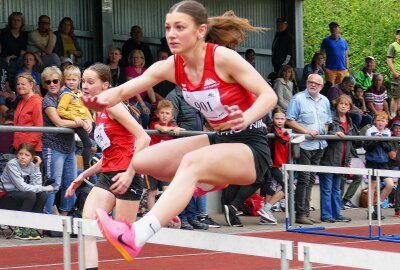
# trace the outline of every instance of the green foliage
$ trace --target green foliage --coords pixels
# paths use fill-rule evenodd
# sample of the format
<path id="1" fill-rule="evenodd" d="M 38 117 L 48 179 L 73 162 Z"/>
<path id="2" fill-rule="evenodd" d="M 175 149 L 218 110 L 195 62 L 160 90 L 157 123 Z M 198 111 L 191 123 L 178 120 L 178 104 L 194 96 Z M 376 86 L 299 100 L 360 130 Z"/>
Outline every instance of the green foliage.
<path id="1" fill-rule="evenodd" d="M 305 63 L 309 63 L 314 53 L 320 50 L 320 45 L 323 38 L 330 34 L 328 26 L 329 22 L 334 21 L 340 23 L 341 35 L 348 41 L 349 47 L 350 73 L 356 72 L 363 66 L 365 57 L 371 55 L 375 57 L 377 71 L 383 74 L 386 80 L 390 77 L 390 72 L 386 63 L 386 55 L 389 44 L 395 41 L 395 30 L 400 27 L 398 16 L 400 12 L 400 0 L 305 0 L 303 5 L 304 27 L 304 53 Z"/>

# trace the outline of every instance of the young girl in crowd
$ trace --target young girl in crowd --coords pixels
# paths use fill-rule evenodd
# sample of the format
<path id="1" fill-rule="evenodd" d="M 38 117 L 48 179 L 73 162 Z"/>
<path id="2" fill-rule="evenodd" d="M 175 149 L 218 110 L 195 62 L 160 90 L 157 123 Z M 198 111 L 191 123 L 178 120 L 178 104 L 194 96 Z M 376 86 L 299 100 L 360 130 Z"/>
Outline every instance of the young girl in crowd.
<path id="1" fill-rule="evenodd" d="M 35 72 L 34 68 L 36 64 L 37 63 L 35 54 L 30 52 L 26 52 L 23 56 L 23 64 L 22 68 L 17 71 L 17 75 L 25 72 L 26 73 L 30 74 L 34 79 L 36 83 L 34 87 L 34 92 L 38 94 L 41 94 L 40 89 L 40 82 L 41 82 L 40 78 L 40 74 L 36 71 Z"/>
<path id="2" fill-rule="evenodd" d="M 141 176 L 135 172 L 132 161 L 134 156 L 150 144 L 150 138 L 143 129 L 131 115 L 127 107 L 123 103 L 119 103 L 114 106 L 103 110 L 96 113 L 96 128 L 94 133 L 96 142 L 103 151 L 103 155 L 99 162 L 83 172 L 73 181 L 67 190 L 66 196 L 73 196 L 77 188 L 82 184 L 84 179 L 89 177 L 96 173 L 101 172 L 95 187 L 91 190 L 85 202 L 83 213 L 83 218 L 94 219 L 96 208 L 101 208 L 110 213 L 115 206 L 116 208 L 116 218 L 120 219 L 123 218 L 130 222 L 135 221 L 138 208 L 143 189 Z M 91 66 L 84 71 L 82 79 L 82 89 L 84 94 L 95 96 L 104 91 L 107 91 L 112 82 L 111 72 L 109 66 L 99 63 Z M 85 236 L 85 247 L 86 269 L 98 269 L 98 256 L 96 244 L 96 238 L 91 236 Z"/>
<path id="3" fill-rule="evenodd" d="M 87 96 L 85 100 L 88 107 L 100 110 L 106 107 L 111 107 L 120 102 L 152 87 L 163 80 L 167 80 L 177 84 L 182 89 L 184 98 L 191 106 L 200 110 L 210 123 L 216 133 L 180 138 L 155 145 L 145 149 L 135 157 L 134 164 L 136 172 L 151 175 L 159 180 L 171 181 L 169 186 L 147 215 L 134 224 L 128 224 L 112 220 L 106 211 L 97 208 L 98 224 L 107 240 L 129 261 L 136 257 L 145 243 L 159 230 L 186 207 L 199 183 L 204 183 L 215 187 L 208 191 L 219 189 L 227 184 L 248 185 L 261 181 L 271 161 L 261 119 L 265 115 L 275 107 L 277 98 L 273 90 L 257 71 L 235 51 L 217 44 L 233 48 L 245 39 L 245 31 L 255 31 L 263 29 L 250 25 L 247 19 L 237 17 L 231 12 L 219 17 L 208 18 L 206 9 L 197 1 L 182 1 L 174 5 L 167 14 L 165 25 L 167 41 L 173 55 L 166 60 L 156 62 L 142 75 L 95 97 Z M 229 209 L 229 216 L 237 215 L 234 209 Z"/>
<path id="4" fill-rule="evenodd" d="M 339 222 L 349 222 L 351 219 L 342 215 L 341 212 L 342 205 L 341 192 L 341 183 L 343 175 L 330 173 L 319 173 L 320 187 L 321 197 L 320 195 L 321 211 L 321 221 L 330 223 Z M 346 135 L 358 135 L 356 128 L 348 114 L 352 105 L 351 97 L 347 95 L 340 95 L 334 106 L 335 109 L 333 117 L 333 122 L 329 125 L 328 135 L 336 135 L 342 138 Z M 319 165 L 326 166 L 346 167 L 350 163 L 351 159 L 356 154 L 351 141 L 339 140 L 329 140 L 327 149 L 325 148 L 323 157 Z"/>
<path id="5" fill-rule="evenodd" d="M 8 162 L 1 176 L 1 180 L 0 191 L 5 191 L 8 196 L 0 201 L 0 209 L 6 209 L 24 211 L 29 212 L 42 213 L 47 197 L 47 191 L 52 191 L 53 189 L 52 185 L 42 186 L 42 175 L 40 171 L 40 165 L 42 161 L 40 157 L 35 155 L 35 150 L 33 145 L 29 143 L 21 143 L 17 150 L 17 157 Z M 22 228 L 18 228 L 15 233 L 15 237 L 23 240 L 42 239 L 35 229 Z"/>
<path id="6" fill-rule="evenodd" d="M 260 225 L 269 224 L 277 224 L 277 220 L 273 215 L 271 209 L 273 205 L 284 197 L 284 187 L 285 189 L 281 168 L 283 164 L 287 163 L 289 156 L 289 145 L 290 135 L 284 127 L 286 119 L 285 111 L 281 107 L 276 107 L 272 113 L 272 121 L 271 132 L 275 133 L 275 138 L 269 141 L 270 143 L 271 153 L 273 161 L 273 165 L 270 170 L 271 174 L 265 174 L 264 179 L 267 193 L 264 206 L 257 212 L 261 215 Z M 272 178 L 282 187 L 275 192 L 271 187 L 272 185 Z"/>

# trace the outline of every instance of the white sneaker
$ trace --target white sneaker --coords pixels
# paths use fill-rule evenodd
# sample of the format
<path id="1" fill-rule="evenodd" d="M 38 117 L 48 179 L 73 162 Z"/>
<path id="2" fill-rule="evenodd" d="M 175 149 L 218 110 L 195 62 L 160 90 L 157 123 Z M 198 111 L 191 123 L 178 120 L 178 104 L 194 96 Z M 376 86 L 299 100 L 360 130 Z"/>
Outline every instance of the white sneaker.
<path id="1" fill-rule="evenodd" d="M 263 208 L 259 208 L 261 209 L 257 211 L 258 213 L 259 214 L 267 220 L 271 222 L 276 223 L 277 221 L 275 217 L 273 215 L 271 211 L 272 210 L 267 210 L 266 208 L 262 207 Z"/>

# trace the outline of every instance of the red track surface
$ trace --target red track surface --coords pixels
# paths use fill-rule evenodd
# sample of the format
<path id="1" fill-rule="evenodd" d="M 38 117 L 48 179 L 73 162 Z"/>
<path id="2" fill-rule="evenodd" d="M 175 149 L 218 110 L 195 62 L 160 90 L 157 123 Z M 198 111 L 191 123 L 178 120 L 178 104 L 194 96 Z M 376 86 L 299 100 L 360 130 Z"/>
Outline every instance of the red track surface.
<path id="1" fill-rule="evenodd" d="M 166 270 L 226 270 L 224 269 L 234 270 L 253 269 L 251 270 L 272 269 L 280 269 L 280 260 L 251 256 L 228 253 L 150 244 L 146 245 L 137 259 L 132 263 L 127 263 L 121 259 L 118 253 L 110 246 L 104 242 L 99 242 L 100 265 L 99 269 L 125 270 L 123 269 Z M 56 269 L 63 269 L 63 249 L 61 244 L 44 245 L 9 247 L 0 248 L 0 270 L 7 269 L 30 269 L 34 270 L 43 269 L 55 270 Z M 297 246 L 297 242 L 305 242 L 327 244 L 332 244 L 342 246 L 378 250 L 391 251 L 395 252 L 399 250 L 399 243 L 386 242 L 380 241 L 370 241 L 351 238 L 336 237 L 320 235 L 284 232 L 267 232 L 261 233 L 246 234 L 249 236 L 295 241 Z M 333 232 L 357 235 L 367 235 L 367 229 L 362 227 L 349 227 L 351 228 L 329 229 L 329 232 Z M 78 270 L 77 244 L 72 244 L 72 270 Z M 400 234 L 400 226 L 396 225 L 388 225 L 383 228 L 383 233 Z M 352 269 L 344 267 L 321 265 L 313 265 L 314 270 L 319 268 L 328 270 L 337 269 Z M 303 269 L 303 263 L 296 260 L 290 262 L 290 269 Z"/>

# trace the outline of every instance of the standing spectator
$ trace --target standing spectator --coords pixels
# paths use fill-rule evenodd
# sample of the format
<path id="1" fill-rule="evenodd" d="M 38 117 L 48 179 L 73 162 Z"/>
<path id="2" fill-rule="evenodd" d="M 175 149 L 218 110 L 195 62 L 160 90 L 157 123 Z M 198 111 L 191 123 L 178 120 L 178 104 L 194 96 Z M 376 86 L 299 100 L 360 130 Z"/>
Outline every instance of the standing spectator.
<path id="1" fill-rule="evenodd" d="M 324 71 L 324 55 L 319 52 L 315 52 L 313 56 L 311 63 L 306 65 L 304 68 L 300 85 L 301 89 L 300 90 L 302 91 L 306 89 L 306 83 L 307 79 L 310 74 L 318 74 L 323 77 L 324 77 L 325 72 Z"/>
<path id="2" fill-rule="evenodd" d="M 76 59 L 82 57 L 82 50 L 74 34 L 74 25 L 72 19 L 68 17 L 64 17 L 60 22 L 58 27 L 58 31 L 54 32 L 56 37 L 56 41 L 54 49 L 54 53 L 55 53 L 59 56 L 61 60 L 64 58 L 71 58 L 74 64 L 76 63 Z"/>
<path id="3" fill-rule="evenodd" d="M 372 86 L 370 86 L 367 90 L 365 94 L 365 101 L 368 109 L 372 115 L 374 115 L 379 111 L 385 111 L 389 116 L 389 106 L 387 101 L 388 97 L 386 89 L 384 85 L 383 84 L 383 77 L 380 73 L 375 73 L 372 80 L 373 82 Z"/>
<path id="4" fill-rule="evenodd" d="M 390 106 L 391 112 L 393 117 L 396 111 L 399 106 L 400 98 L 400 56 L 398 55 L 400 52 L 400 27 L 396 31 L 396 41 L 390 44 L 388 48 L 387 55 L 387 64 L 392 74 L 391 88 L 392 94 L 392 98 Z"/>
<path id="5" fill-rule="evenodd" d="M 17 76 L 17 90 L 18 94 L 22 97 L 17 106 L 14 116 L 14 126 L 43 126 L 43 120 L 41 108 L 42 106 L 42 97 L 38 94 L 34 94 L 35 81 L 31 75 L 27 73 L 22 73 Z M 20 144 L 24 142 L 30 142 L 34 147 L 36 153 L 41 153 L 42 149 L 42 133 L 36 132 L 14 132 L 14 150 L 18 149 Z"/>
<path id="6" fill-rule="evenodd" d="M 65 194 L 68 187 L 77 176 L 77 169 L 75 153 L 75 145 L 74 134 L 68 134 L 64 133 L 60 134 L 48 133 L 44 133 L 42 138 L 43 144 L 43 156 L 45 172 L 45 176 L 53 182 L 54 192 L 49 192 L 45 208 L 45 213 L 52 214 L 56 194 L 61 188 L 61 200 L 59 208 L 62 214 L 65 215 L 74 208 L 75 197 L 65 198 Z M 42 86 L 47 89 L 47 93 L 43 100 L 43 118 L 44 126 L 49 127 L 64 127 L 75 128 L 82 125 L 87 131 L 91 132 L 91 126 L 89 126 L 83 121 L 77 122 L 60 118 L 57 112 L 58 100 L 58 95 L 61 89 L 62 81 L 62 74 L 59 68 L 52 66 L 44 69 L 42 73 Z"/>
<path id="7" fill-rule="evenodd" d="M 130 53 L 134 50 L 141 50 L 143 53 L 145 57 L 145 67 L 148 68 L 152 63 L 153 65 L 153 57 L 152 55 L 148 44 L 143 42 L 143 32 L 141 27 L 137 25 L 135 25 L 131 27 L 130 38 L 123 44 L 122 49 L 122 53 L 123 57 L 122 62 L 122 66 L 127 66 Z"/>
<path id="8" fill-rule="evenodd" d="M 278 99 L 278 106 L 279 106 L 286 111 L 288 107 L 290 101 L 293 95 L 294 75 L 294 71 L 292 67 L 288 65 L 283 65 L 280 70 L 277 78 L 274 82 L 273 88 L 277 95 Z"/>
<path id="9" fill-rule="evenodd" d="M 294 96 L 289 104 L 287 115 L 287 126 L 299 133 L 306 134 L 314 136 L 327 134 L 328 126 L 332 121 L 329 99 L 319 93 L 323 87 L 323 78 L 317 74 L 310 74 L 307 83 L 307 89 Z M 305 172 L 299 172 L 298 180 L 295 193 L 296 223 L 313 225 L 319 221 L 309 217 L 309 213 L 312 187 L 315 182 L 315 173 Z M 326 140 L 306 140 L 300 144 L 300 157 L 297 162 L 306 165 L 319 165 L 325 148 L 328 146 Z"/>
<path id="10" fill-rule="evenodd" d="M 369 88 L 372 84 L 372 79 L 373 75 L 375 72 L 375 60 L 373 56 L 369 56 L 365 58 L 365 60 L 364 67 L 358 72 L 357 72 L 355 77 L 356 81 L 356 83 L 362 86 L 365 90 Z"/>
<path id="11" fill-rule="evenodd" d="M 274 70 L 275 74 L 277 74 L 283 65 L 289 65 L 294 67 L 294 40 L 288 29 L 288 21 L 284 18 L 277 18 L 276 23 L 277 27 L 277 31 L 274 38 L 272 45 L 272 63 Z"/>
<path id="12" fill-rule="evenodd" d="M 254 50 L 250 48 L 245 51 L 245 58 L 247 62 L 249 62 L 255 69 L 255 64 L 256 54 Z"/>
<path id="13" fill-rule="evenodd" d="M 53 65 L 60 67 L 61 64 L 60 59 L 57 54 L 53 53 L 55 47 L 56 41 L 56 36 L 51 29 L 50 21 L 50 17 L 46 15 L 41 15 L 38 20 L 38 29 L 35 30 L 29 33 L 28 40 L 27 51 L 35 53 L 39 62 L 39 64 L 42 68 Z"/>
<path id="14" fill-rule="evenodd" d="M 112 87 L 114 87 L 126 82 L 126 77 L 125 68 L 120 67 L 120 62 L 122 58 L 122 53 L 120 48 L 115 47 L 111 47 L 109 50 L 108 57 L 108 65 L 110 68 L 112 76 Z"/>
<path id="15" fill-rule="evenodd" d="M 389 157 L 388 153 L 392 151 L 392 147 L 393 145 L 388 142 L 384 141 L 374 141 L 364 141 L 364 148 L 366 152 L 365 156 L 366 164 L 366 168 L 377 169 L 381 169 L 385 170 L 389 169 L 388 165 Z M 391 131 L 386 127 L 388 123 L 388 114 L 383 111 L 378 111 L 374 116 L 374 125 L 366 131 L 366 136 L 389 137 L 391 136 Z M 377 207 L 380 207 L 381 202 L 383 202 L 389 195 L 393 189 L 393 179 L 389 177 L 382 177 L 385 187 L 381 191 L 380 197 L 381 201 L 377 203 L 374 207 L 372 214 L 372 219 L 377 221 L 378 217 L 377 212 Z M 372 192 L 376 190 L 377 184 L 376 177 L 372 175 L 372 179 L 371 188 Z M 385 218 L 384 216 L 381 216 L 381 220 Z"/>
<path id="16" fill-rule="evenodd" d="M 141 122 L 142 126 L 146 129 L 149 127 L 150 117 L 152 106 L 156 101 L 154 91 L 151 87 L 145 92 L 139 94 L 129 100 L 130 103 L 135 105 L 135 106 L 140 112 Z M 145 64 L 145 56 L 141 50 L 133 50 L 129 55 L 129 66 L 126 67 L 126 74 L 128 81 L 141 75 L 146 71 Z"/>
<path id="17" fill-rule="evenodd" d="M 348 222 L 352 219 L 341 215 L 342 202 L 341 195 L 341 187 L 342 175 L 340 174 L 328 173 L 319 173 L 320 187 L 321 197 L 320 195 L 321 215 L 321 221 L 330 223 L 339 222 Z M 338 97 L 334 106 L 334 113 L 332 123 L 329 127 L 328 134 L 338 136 L 342 138 L 346 135 L 358 135 L 356 128 L 353 124 L 349 114 L 352 104 L 351 97 L 345 94 Z M 345 167 L 350 164 L 351 157 L 355 151 L 351 141 L 333 140 L 328 142 L 328 145 L 321 160 L 320 165 L 325 166 Z"/>
<path id="18" fill-rule="evenodd" d="M 342 82 L 343 78 L 348 75 L 349 64 L 348 53 L 349 48 L 346 40 L 340 36 L 340 25 L 336 22 L 332 22 L 329 24 L 329 28 L 331 35 L 323 39 L 321 46 L 321 53 L 326 54 L 326 80 L 331 82 L 334 85 Z"/>
<path id="19" fill-rule="evenodd" d="M 156 99 L 158 101 L 166 98 L 166 96 L 177 86 L 171 82 L 167 81 L 162 81 L 153 87 Z M 158 61 L 166 60 L 169 56 L 168 52 L 166 50 L 162 49 L 161 48 L 158 52 Z"/>
<path id="20" fill-rule="evenodd" d="M 24 30 L 25 22 L 25 18 L 21 12 L 12 12 L 8 18 L 8 23 L 6 27 L 1 30 L 0 37 L 1 56 L 5 61 L 9 67 L 9 76 L 11 76 L 11 80 L 14 80 L 15 73 L 19 62 L 22 56 L 25 52 L 27 48 L 28 38 L 28 32 Z"/>
<path id="21" fill-rule="evenodd" d="M 389 157 L 389 161 L 388 163 L 389 169 L 397 171 L 400 169 L 400 141 L 396 141 L 392 142 L 393 146 L 392 150 L 388 153 Z M 398 181 L 395 196 L 395 209 L 394 207 L 396 217 L 400 217 L 400 188 L 399 183 Z M 392 133 L 392 135 L 396 137 L 400 137 L 400 121 L 398 120 L 394 121 L 391 127 Z"/>

